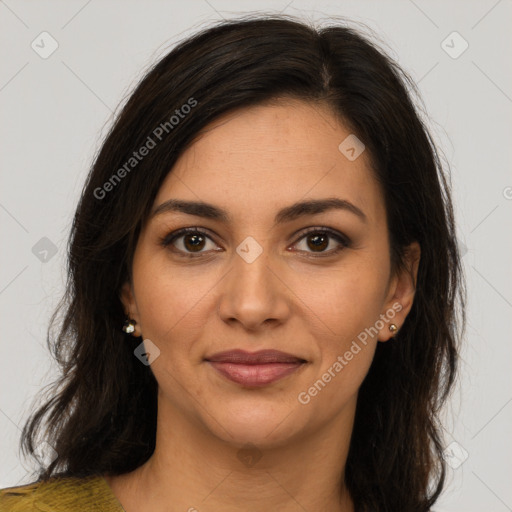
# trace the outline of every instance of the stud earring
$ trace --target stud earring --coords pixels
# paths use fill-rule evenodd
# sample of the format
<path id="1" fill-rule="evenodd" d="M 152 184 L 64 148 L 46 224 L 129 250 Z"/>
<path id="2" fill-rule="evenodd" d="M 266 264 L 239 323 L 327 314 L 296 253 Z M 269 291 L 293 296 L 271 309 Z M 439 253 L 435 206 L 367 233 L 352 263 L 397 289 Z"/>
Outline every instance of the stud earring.
<path id="1" fill-rule="evenodd" d="M 389 326 L 389 330 L 393 333 L 395 333 L 398 329 L 397 325 L 395 324 L 390 324 Z"/>
<path id="2" fill-rule="evenodd" d="M 123 331 L 128 334 L 131 334 L 135 332 L 135 329 L 136 321 L 132 319 L 127 319 L 124 324 L 122 328 Z"/>

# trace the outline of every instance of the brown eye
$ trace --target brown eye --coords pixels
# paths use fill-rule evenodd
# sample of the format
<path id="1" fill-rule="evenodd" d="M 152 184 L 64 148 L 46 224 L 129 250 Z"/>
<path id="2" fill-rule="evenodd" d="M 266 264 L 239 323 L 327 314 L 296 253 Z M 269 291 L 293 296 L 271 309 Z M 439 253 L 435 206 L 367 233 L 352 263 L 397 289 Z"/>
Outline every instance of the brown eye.
<path id="1" fill-rule="evenodd" d="M 307 241 L 312 245 L 307 245 L 315 251 L 322 251 L 328 247 L 329 243 L 329 236 L 324 234 L 316 234 L 312 235 L 307 235 Z"/>
<path id="2" fill-rule="evenodd" d="M 180 256 L 193 258 L 203 256 L 210 252 L 219 250 L 217 245 L 209 235 L 200 228 L 184 228 L 166 235 L 160 242 L 163 247 L 169 247 L 172 251 Z M 304 249 L 299 249 L 300 252 L 313 257 L 332 256 L 350 245 L 350 239 L 338 232 L 327 228 L 310 228 L 294 245 L 301 243 L 305 244 Z M 213 247 L 208 249 L 208 243 L 211 243 Z M 332 244 L 334 247 L 329 249 Z"/>
<path id="3" fill-rule="evenodd" d="M 326 228 L 312 228 L 303 235 L 295 245 L 296 245 L 300 242 L 305 244 L 305 249 L 301 249 L 300 251 L 314 256 L 317 252 L 319 256 L 328 256 L 336 253 L 345 248 L 350 246 L 350 240 L 346 237 L 339 233 Z M 335 240 L 334 249 L 326 250 L 331 244 L 331 240 Z"/>
<path id="4" fill-rule="evenodd" d="M 201 234 L 187 234 L 183 235 L 184 245 L 186 249 L 192 252 L 199 251 L 204 247 L 205 237 Z"/>
<path id="5" fill-rule="evenodd" d="M 168 235 L 161 240 L 161 245 L 166 248 L 172 246 L 173 251 L 187 257 L 191 257 L 200 256 L 209 251 L 204 251 L 205 248 L 210 241 L 214 247 L 216 246 L 210 236 L 209 236 L 201 230 L 197 228 L 184 228 Z"/>

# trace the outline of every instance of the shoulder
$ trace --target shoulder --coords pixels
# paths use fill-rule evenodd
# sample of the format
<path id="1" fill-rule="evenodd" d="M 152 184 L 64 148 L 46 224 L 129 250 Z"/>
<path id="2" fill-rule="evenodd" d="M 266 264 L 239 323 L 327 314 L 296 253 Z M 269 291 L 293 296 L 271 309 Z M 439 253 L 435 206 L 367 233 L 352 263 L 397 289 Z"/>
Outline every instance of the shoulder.
<path id="1" fill-rule="evenodd" d="M 33 482 L 25 485 L 0 489 L 0 512 L 68 512 L 72 510 L 81 510 L 86 506 L 88 512 L 123 512 L 122 508 L 110 491 L 108 485 L 102 476 L 91 476 L 82 478 L 76 477 L 54 477 L 49 480 Z"/>

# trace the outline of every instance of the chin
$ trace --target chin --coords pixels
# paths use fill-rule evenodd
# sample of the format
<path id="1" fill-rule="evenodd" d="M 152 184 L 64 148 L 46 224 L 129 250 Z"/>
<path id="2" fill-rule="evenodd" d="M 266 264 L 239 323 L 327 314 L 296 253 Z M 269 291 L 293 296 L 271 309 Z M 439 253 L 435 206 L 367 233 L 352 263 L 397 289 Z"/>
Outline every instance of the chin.
<path id="1" fill-rule="evenodd" d="M 245 404 L 245 406 L 235 407 L 216 412 L 212 411 L 212 417 L 218 420 L 213 422 L 211 417 L 205 419 L 208 423 L 210 428 L 216 436 L 228 443 L 241 446 L 250 443 L 262 448 L 271 448 L 283 444 L 298 431 L 299 423 L 290 412 L 289 407 L 283 406 L 281 407 L 269 404 L 257 406 Z"/>

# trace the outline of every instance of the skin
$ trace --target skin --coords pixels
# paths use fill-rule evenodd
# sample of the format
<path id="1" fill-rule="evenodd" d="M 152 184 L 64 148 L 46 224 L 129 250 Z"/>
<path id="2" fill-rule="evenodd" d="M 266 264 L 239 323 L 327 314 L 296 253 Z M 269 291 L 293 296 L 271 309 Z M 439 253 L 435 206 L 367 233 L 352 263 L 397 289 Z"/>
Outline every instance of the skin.
<path id="1" fill-rule="evenodd" d="M 129 474 L 105 478 L 127 512 L 180 510 L 189 512 L 240 511 L 282 510 L 287 512 L 354 511 L 352 500 L 342 483 L 353 423 L 358 390 L 369 368 L 378 342 L 387 342 L 393 335 L 388 328 L 391 322 L 401 327 L 413 303 L 420 252 L 417 242 L 411 245 L 404 272 L 391 274 L 387 223 L 383 195 L 373 176 L 366 153 L 350 162 L 337 147 L 350 133 L 324 105 L 285 99 L 227 114 L 208 127 L 182 155 L 158 191 L 154 207 L 172 198 L 209 202 L 224 209 L 232 216 L 231 224 L 170 211 L 151 218 L 140 234 L 134 257 L 132 281 L 125 284 L 120 295 L 127 314 L 138 322 L 135 334 L 151 340 L 161 353 L 150 365 L 159 385 L 156 451 L 146 463 Z M 214 353 L 236 348 L 252 351 L 270 348 L 296 355 L 307 361 L 298 371 L 262 388 L 250 389 L 227 380 L 203 360 Z M 356 337 L 396 304 L 402 308 L 381 328 L 331 381 L 305 405 L 298 400 L 299 393 L 306 391 L 348 350 Z M 367 216 L 367 223 L 347 210 L 331 210 L 273 226 L 276 211 L 302 199 L 343 198 L 358 206 Z M 179 250 L 195 254 L 188 235 L 163 248 L 159 240 L 182 227 L 200 227 L 209 232 L 195 260 L 178 256 Z M 304 232 L 309 227 L 330 228 L 351 238 L 352 244 L 334 255 L 322 256 L 341 244 L 329 237 L 319 251 Z M 250 264 L 235 249 L 250 235 L 264 251 Z M 248 442 L 250 453 L 260 459 L 255 463 L 245 463 L 237 456 Z"/>

